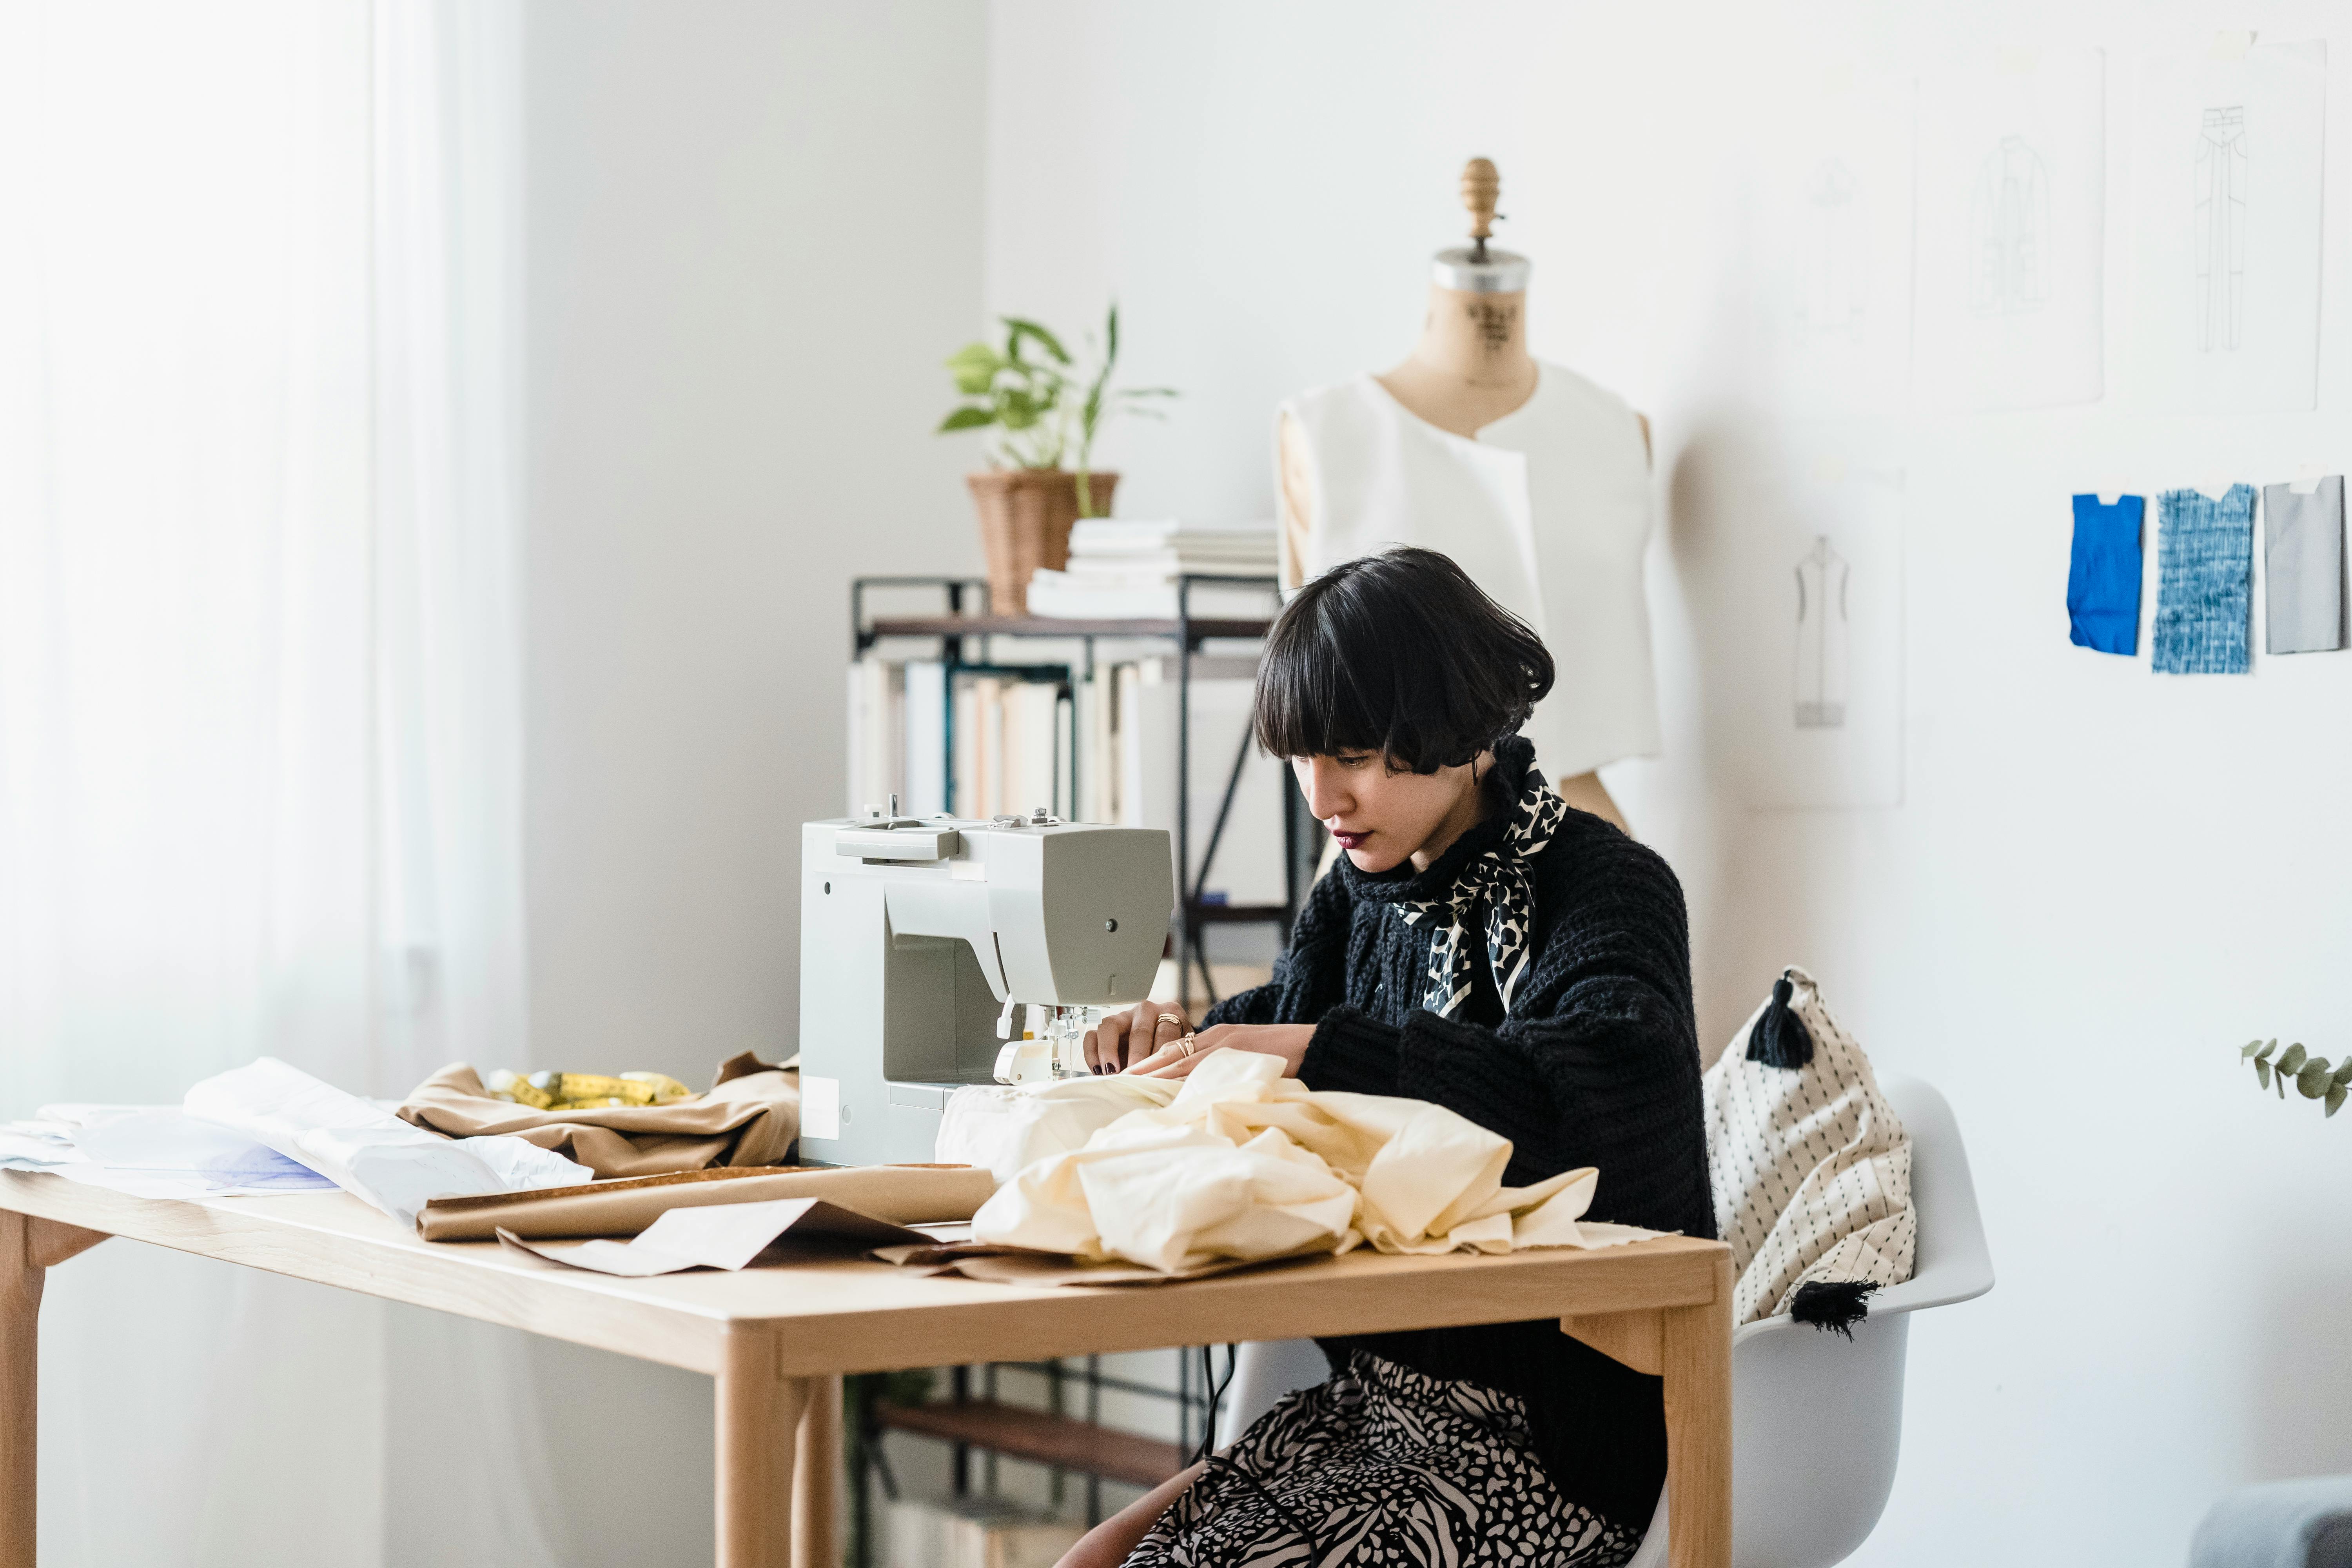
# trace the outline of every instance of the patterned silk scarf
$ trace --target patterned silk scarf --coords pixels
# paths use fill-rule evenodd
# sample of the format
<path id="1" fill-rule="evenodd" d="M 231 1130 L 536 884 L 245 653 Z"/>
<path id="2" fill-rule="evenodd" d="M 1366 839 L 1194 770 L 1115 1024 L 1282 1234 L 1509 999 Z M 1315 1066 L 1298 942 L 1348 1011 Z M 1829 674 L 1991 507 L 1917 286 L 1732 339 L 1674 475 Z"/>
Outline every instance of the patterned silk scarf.
<path id="1" fill-rule="evenodd" d="M 1530 766 L 1500 843 L 1470 859 L 1444 897 L 1426 901 L 1400 900 L 1395 907 L 1407 925 L 1445 921 L 1436 931 L 1422 1005 L 1442 1016 L 1451 1016 L 1471 994 L 1474 959 L 1467 927 L 1469 912 L 1483 899 L 1488 906 L 1485 950 L 1506 1012 L 1528 962 L 1534 909 L 1532 879 L 1527 862 L 1548 846 L 1569 809 L 1537 766 Z"/>

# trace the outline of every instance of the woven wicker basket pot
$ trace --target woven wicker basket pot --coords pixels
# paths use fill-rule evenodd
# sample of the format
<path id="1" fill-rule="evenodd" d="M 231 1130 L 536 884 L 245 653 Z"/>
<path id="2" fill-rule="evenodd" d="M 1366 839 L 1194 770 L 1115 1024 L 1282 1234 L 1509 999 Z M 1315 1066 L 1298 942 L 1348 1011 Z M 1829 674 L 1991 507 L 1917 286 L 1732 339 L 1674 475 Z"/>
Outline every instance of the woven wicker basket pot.
<path id="1" fill-rule="evenodd" d="M 1076 474 L 1059 470 L 1008 469 L 970 474 L 967 479 L 978 515 L 993 614 L 1020 616 L 1026 613 L 1025 592 L 1034 573 L 1040 567 L 1057 571 L 1066 567 L 1071 530 L 1079 514 Z M 1118 475 L 1097 470 L 1087 476 L 1093 515 L 1108 515 Z"/>

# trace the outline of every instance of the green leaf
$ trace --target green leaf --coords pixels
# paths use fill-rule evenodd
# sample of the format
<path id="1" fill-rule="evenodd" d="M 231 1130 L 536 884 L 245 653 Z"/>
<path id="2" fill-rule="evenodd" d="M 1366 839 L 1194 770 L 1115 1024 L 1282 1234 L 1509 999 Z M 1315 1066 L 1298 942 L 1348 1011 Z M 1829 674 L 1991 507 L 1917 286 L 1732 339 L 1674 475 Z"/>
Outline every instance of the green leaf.
<path id="1" fill-rule="evenodd" d="M 2255 1066 L 2260 1085 L 2266 1090 L 2271 1085 L 2272 1069 L 2266 1062 L 2257 1059 Z"/>
<path id="2" fill-rule="evenodd" d="M 935 434 L 985 426 L 995 423 L 997 416 L 987 406 L 966 405 L 954 409 L 942 422 Z"/>
<path id="3" fill-rule="evenodd" d="M 1020 360 L 1020 347 L 1024 340 L 1034 341 L 1057 364 L 1067 365 L 1072 363 L 1071 356 L 1054 334 L 1042 325 L 1032 321 L 1009 316 L 1002 318 L 1008 330 L 1006 357 L 1016 361 Z"/>
<path id="4" fill-rule="evenodd" d="M 1174 398 L 1181 395 L 1180 389 L 1166 387 L 1124 388 L 1115 395 L 1122 398 L 1134 399 L 1158 397 Z"/>
<path id="5" fill-rule="evenodd" d="M 2319 1099 L 2325 1095 L 2330 1086 L 2326 1062 L 2307 1062 L 2295 1077 L 2296 1089 L 2305 1099 Z"/>
<path id="6" fill-rule="evenodd" d="M 2341 1107 L 2351 1091 L 2341 1085 L 2330 1087 L 2326 1097 L 2326 1116 L 2332 1117 Z"/>
<path id="7" fill-rule="evenodd" d="M 2352 1084 L 2352 1054 L 2348 1054 L 2337 1066 L 2331 1076 L 2331 1081 L 2339 1086 Z"/>
<path id="8" fill-rule="evenodd" d="M 2278 1043 L 2274 1038 L 2266 1042 L 2262 1050 L 2257 1054 L 2256 1060 L 2267 1060 L 2274 1050 Z"/>
<path id="9" fill-rule="evenodd" d="M 1004 363 L 992 347 L 984 342 L 975 342 L 966 346 L 942 363 L 951 373 L 958 391 L 967 395 L 980 395 L 987 393 L 994 377 Z"/>
<path id="10" fill-rule="evenodd" d="M 2259 1039 L 2247 1043 L 2242 1049 L 2242 1058 L 2251 1058 L 2260 1047 L 2262 1043 Z"/>
<path id="11" fill-rule="evenodd" d="M 2276 1065 L 2282 1074 L 2292 1075 L 2299 1071 L 2306 1058 L 2306 1052 L 2302 1043 L 2295 1043 L 2279 1058 Z"/>

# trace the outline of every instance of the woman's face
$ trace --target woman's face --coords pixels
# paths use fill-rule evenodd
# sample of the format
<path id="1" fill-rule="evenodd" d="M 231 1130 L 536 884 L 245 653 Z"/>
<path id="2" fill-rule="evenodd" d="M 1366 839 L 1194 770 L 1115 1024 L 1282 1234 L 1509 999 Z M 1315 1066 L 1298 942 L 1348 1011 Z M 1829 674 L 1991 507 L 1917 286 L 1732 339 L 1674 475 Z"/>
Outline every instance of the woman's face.
<path id="1" fill-rule="evenodd" d="M 1379 752 L 1364 752 L 1292 758 L 1293 772 L 1314 814 L 1333 835 L 1359 870 L 1370 873 L 1385 872 L 1428 847 L 1431 859 L 1478 818 L 1474 764 L 1443 767 L 1431 774 L 1391 771 Z"/>

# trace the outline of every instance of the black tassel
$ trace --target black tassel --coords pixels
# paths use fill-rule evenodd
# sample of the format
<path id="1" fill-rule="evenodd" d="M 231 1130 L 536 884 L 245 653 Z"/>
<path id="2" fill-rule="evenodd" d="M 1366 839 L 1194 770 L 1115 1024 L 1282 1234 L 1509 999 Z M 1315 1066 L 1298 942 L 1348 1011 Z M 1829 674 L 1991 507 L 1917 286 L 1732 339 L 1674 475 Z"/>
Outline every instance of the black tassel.
<path id="1" fill-rule="evenodd" d="M 1803 1068 L 1812 1060 L 1814 1045 L 1803 1023 L 1790 1006 L 1794 987 L 1786 972 L 1774 984 L 1771 999 L 1751 1030 L 1746 1059 L 1791 1070 Z"/>
<path id="2" fill-rule="evenodd" d="M 1853 1340 L 1853 1326 L 1867 1317 L 1867 1299 L 1881 1288 L 1876 1282 L 1863 1280 L 1815 1280 L 1801 1285 L 1790 1307 L 1792 1319 Z"/>

